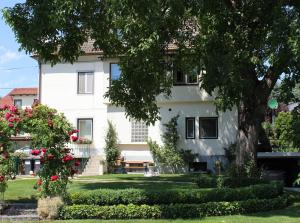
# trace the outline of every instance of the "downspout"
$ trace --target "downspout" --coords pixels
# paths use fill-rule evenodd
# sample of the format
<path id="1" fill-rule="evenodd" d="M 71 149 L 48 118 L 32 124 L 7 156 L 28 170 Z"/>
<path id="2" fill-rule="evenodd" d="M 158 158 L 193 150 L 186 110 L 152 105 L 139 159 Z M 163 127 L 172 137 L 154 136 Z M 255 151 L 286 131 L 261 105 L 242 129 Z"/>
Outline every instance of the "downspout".
<path id="1" fill-rule="evenodd" d="M 39 84 L 38 93 L 38 97 L 39 103 L 42 103 L 41 98 L 42 100 L 42 92 L 41 94 L 42 90 L 42 77 L 41 64 L 40 60 L 38 60 L 39 74 Z"/>

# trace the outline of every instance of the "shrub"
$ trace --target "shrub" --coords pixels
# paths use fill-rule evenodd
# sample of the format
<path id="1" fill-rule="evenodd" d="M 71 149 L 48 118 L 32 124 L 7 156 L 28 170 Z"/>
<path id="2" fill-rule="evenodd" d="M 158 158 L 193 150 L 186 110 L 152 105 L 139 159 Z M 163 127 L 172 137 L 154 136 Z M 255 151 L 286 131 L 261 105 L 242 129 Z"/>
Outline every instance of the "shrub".
<path id="1" fill-rule="evenodd" d="M 139 189 L 112 190 L 106 189 L 84 192 L 76 192 L 71 194 L 69 200 L 70 205 L 71 204 L 106 205 L 129 204 L 161 204 L 184 203 L 203 203 L 213 201 L 233 201 L 260 198 L 273 198 L 283 193 L 283 186 L 280 184 L 265 184 L 263 185 L 256 185 L 243 188 L 225 188 L 210 190 L 209 191 L 196 189 L 190 190 L 170 190 L 164 191 L 152 190 L 146 191 Z"/>
<path id="2" fill-rule="evenodd" d="M 106 133 L 105 144 L 105 149 L 104 147 L 105 152 L 107 165 L 107 169 L 108 173 L 113 173 L 114 169 L 116 166 L 116 162 L 120 155 L 120 153 L 118 147 L 118 140 L 117 133 L 115 127 L 112 123 L 113 122 L 108 121 L 108 128 Z"/>
<path id="3" fill-rule="evenodd" d="M 38 201 L 38 206 L 37 211 L 39 216 L 44 219 L 54 219 L 58 217 L 58 214 L 59 210 L 63 205 L 64 204 L 62 199 L 59 197 L 53 197 L 51 198 L 40 198 Z"/>
<path id="4" fill-rule="evenodd" d="M 197 184 L 199 188 L 220 188 L 227 187 L 232 188 L 243 187 L 253 185 L 261 184 L 265 184 L 269 183 L 269 181 L 264 179 L 256 178 L 233 177 L 218 176 L 211 177 L 207 176 L 200 176 L 196 181 Z"/>
<path id="5" fill-rule="evenodd" d="M 251 213 L 261 211 L 267 211 L 275 209 L 280 209 L 286 207 L 289 203 L 287 195 L 271 199 L 252 199 L 243 201 L 227 202 L 211 202 L 200 204 L 181 204 L 159 205 L 155 205 L 151 206 L 147 205 L 136 205 L 132 204 L 126 205 L 100 206 L 90 205 L 74 205 L 61 208 L 59 216 L 60 219 L 138 219 L 179 218 L 197 218 L 207 216 L 214 216 Z"/>

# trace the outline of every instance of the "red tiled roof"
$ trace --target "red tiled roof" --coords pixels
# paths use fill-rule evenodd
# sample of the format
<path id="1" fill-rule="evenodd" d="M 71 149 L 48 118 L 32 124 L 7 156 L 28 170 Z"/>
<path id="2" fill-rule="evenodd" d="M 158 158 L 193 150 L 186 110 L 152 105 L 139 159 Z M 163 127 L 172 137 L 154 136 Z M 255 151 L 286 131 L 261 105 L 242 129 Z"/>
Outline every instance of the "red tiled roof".
<path id="1" fill-rule="evenodd" d="M 13 105 L 13 97 L 9 95 L 8 95 L 4 97 L 0 100 L 0 106 L 9 105 L 9 106 Z"/>
<path id="2" fill-rule="evenodd" d="M 37 95 L 38 93 L 38 89 L 36 88 L 16 88 L 12 90 L 8 95 L 14 96 L 15 95 Z"/>

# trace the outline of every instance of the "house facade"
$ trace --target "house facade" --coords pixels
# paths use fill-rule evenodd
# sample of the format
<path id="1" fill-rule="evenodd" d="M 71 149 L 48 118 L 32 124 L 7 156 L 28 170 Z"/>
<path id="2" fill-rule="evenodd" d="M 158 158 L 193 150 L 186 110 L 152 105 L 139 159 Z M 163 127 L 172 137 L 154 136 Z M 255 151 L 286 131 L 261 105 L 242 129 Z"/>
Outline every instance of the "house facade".
<path id="1" fill-rule="evenodd" d="M 224 149 L 235 141 L 237 129 L 237 110 L 217 113 L 214 103 L 214 98 L 199 88 L 198 75 L 187 75 L 182 72 L 174 72 L 174 84 L 171 97 L 157 96 L 157 103 L 160 108 L 161 120 L 150 126 L 126 117 L 124 108 L 116 107 L 104 96 L 110 85 L 110 81 L 118 78 L 121 74 L 117 61 L 113 59 L 102 59 L 97 52 L 85 48 L 86 55 L 78 57 L 78 61 L 72 64 L 68 63 L 60 63 L 53 66 L 47 63 L 40 63 L 40 102 L 54 108 L 63 113 L 68 119 L 79 131 L 79 136 L 92 141 L 89 152 L 90 166 L 94 166 L 93 173 L 104 173 L 102 166 L 96 168 L 94 163 L 98 163 L 105 159 L 104 149 L 105 145 L 105 136 L 109 120 L 115 125 L 118 135 L 120 150 L 128 171 L 138 171 L 142 163 L 153 162 L 146 140 L 151 139 L 161 144 L 163 140 L 161 136 L 165 130 L 163 124 L 168 122 L 173 117 L 179 114 L 178 125 L 178 130 L 180 137 L 179 144 L 180 148 L 191 150 L 196 156 L 195 162 L 191 164 L 193 170 L 214 170 L 214 165 L 216 160 L 224 161 Z"/>

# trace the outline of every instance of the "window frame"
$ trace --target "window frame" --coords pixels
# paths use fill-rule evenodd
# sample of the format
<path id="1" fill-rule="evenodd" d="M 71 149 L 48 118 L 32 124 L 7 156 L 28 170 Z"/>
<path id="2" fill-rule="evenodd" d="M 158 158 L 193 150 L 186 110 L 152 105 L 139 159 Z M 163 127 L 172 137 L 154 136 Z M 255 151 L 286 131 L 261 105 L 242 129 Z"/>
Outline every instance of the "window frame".
<path id="1" fill-rule="evenodd" d="M 80 137 L 79 122 L 83 120 L 91 120 L 92 125 L 91 132 L 91 137 L 92 135 L 91 140 L 93 143 L 93 134 L 94 130 L 93 129 L 94 127 L 93 118 L 77 118 L 77 128 L 79 131 L 79 133 L 77 133 L 77 136 Z"/>
<path id="2" fill-rule="evenodd" d="M 194 86 L 199 85 L 199 77 L 200 71 L 197 69 L 198 70 L 197 75 L 197 82 L 195 83 L 188 83 L 188 74 L 183 71 L 179 68 L 175 66 L 173 69 L 173 86 Z M 184 82 L 176 82 L 177 78 L 178 72 L 181 72 L 183 76 L 184 80 Z"/>
<path id="3" fill-rule="evenodd" d="M 119 63 L 115 62 L 110 62 L 109 65 L 109 85 L 111 86 L 113 81 L 114 81 L 116 80 L 112 80 L 112 65 L 115 64 L 117 64 L 120 68 Z M 121 73 L 120 76 L 121 78 Z"/>
<path id="4" fill-rule="evenodd" d="M 195 139 L 196 135 L 195 122 L 195 117 L 186 117 L 185 120 L 185 131 L 186 139 Z M 188 137 L 188 122 L 189 120 L 193 120 L 193 137 Z"/>
<path id="5" fill-rule="evenodd" d="M 94 94 L 94 90 L 95 78 L 94 71 L 78 71 L 77 74 L 77 94 L 80 95 L 90 95 Z M 80 80 L 79 82 L 79 77 L 82 73 L 83 74 L 86 76 L 89 75 L 87 74 L 92 75 L 93 79 L 92 80 L 92 92 L 80 92 L 79 86 Z M 85 91 L 87 87 L 88 86 L 85 86 Z M 86 81 L 86 77 L 85 78 Z M 88 82 L 84 82 L 86 83 Z"/>
<path id="6" fill-rule="evenodd" d="M 23 100 L 21 99 L 14 99 L 13 103 L 15 104 L 13 105 L 19 108 L 22 108 L 23 104 Z M 17 100 L 18 101 L 21 102 L 21 105 L 19 106 L 16 105 Z"/>
<path id="7" fill-rule="evenodd" d="M 218 117 L 199 117 L 199 139 L 218 139 L 218 134 L 219 136 L 218 131 L 219 131 L 218 126 Z M 202 137 L 201 134 L 201 119 L 211 119 L 216 121 L 216 136 L 212 137 Z"/>

